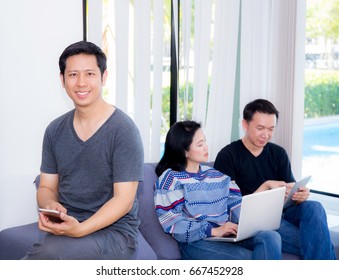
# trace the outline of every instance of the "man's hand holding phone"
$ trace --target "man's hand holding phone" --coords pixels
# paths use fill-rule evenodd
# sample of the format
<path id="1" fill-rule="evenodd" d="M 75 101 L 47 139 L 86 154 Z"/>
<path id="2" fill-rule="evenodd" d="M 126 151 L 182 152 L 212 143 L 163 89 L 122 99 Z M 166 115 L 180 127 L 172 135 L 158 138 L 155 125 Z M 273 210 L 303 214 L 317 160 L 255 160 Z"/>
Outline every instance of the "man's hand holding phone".
<path id="1" fill-rule="evenodd" d="M 63 222 L 63 221 L 60 217 L 61 212 L 56 210 L 46 209 L 43 208 L 39 208 L 39 212 L 46 216 L 47 216 L 50 221 L 55 223 L 59 223 Z"/>

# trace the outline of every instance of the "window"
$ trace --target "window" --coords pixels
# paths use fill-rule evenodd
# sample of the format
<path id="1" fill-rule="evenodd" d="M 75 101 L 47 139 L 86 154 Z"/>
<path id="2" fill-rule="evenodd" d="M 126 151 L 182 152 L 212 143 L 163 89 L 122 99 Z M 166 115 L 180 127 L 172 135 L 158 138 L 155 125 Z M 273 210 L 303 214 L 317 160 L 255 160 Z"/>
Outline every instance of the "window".
<path id="1" fill-rule="evenodd" d="M 335 194 L 339 195 L 339 180 L 337 175 L 339 163 L 339 20 L 338 16 L 339 12 L 339 0 L 307 0 L 306 24 L 305 71 L 305 111 L 304 130 L 303 169 L 302 171 L 303 175 L 312 174 L 312 180 L 309 185 L 312 190 Z"/>

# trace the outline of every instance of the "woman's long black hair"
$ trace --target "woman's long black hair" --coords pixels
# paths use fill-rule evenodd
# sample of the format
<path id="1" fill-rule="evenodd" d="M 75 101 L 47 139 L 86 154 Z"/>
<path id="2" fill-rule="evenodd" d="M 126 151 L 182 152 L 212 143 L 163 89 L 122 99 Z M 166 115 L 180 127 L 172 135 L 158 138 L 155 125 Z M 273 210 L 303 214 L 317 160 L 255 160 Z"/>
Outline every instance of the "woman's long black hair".
<path id="1" fill-rule="evenodd" d="M 156 167 L 155 171 L 158 177 L 167 169 L 170 168 L 176 171 L 181 171 L 185 170 L 186 166 L 186 156 L 185 152 L 188 151 L 190 145 L 196 132 L 201 126 L 200 124 L 194 121 L 180 121 L 172 125 L 168 132 L 166 137 L 164 154 Z"/>

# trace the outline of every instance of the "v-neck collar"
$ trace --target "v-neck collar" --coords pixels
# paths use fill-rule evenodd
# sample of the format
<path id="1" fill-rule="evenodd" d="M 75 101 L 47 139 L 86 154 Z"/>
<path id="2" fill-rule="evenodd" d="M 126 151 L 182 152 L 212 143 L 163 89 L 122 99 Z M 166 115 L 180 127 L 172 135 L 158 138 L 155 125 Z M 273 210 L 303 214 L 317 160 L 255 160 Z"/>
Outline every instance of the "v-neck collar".
<path id="1" fill-rule="evenodd" d="M 77 142 L 81 143 L 79 144 L 83 144 L 90 143 L 96 136 L 96 135 L 100 133 L 100 132 L 107 124 L 113 117 L 118 109 L 119 108 L 115 108 L 115 109 L 113 112 L 99 128 L 86 140 L 85 141 L 80 138 L 76 132 L 74 125 L 74 121 L 75 109 L 73 111 L 70 118 L 70 126 L 73 134 Z"/>

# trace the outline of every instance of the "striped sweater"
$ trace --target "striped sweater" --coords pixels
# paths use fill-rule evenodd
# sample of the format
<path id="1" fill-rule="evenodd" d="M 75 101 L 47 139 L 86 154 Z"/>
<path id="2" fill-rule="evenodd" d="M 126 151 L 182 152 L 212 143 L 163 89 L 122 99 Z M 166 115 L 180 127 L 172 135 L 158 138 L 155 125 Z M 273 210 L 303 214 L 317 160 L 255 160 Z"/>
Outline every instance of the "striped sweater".
<path id="1" fill-rule="evenodd" d="M 160 176 L 155 184 L 154 200 L 155 204 L 155 210 L 160 223 L 166 233 L 171 234 L 178 242 L 193 242 L 204 238 L 210 236 L 211 228 L 222 225 L 228 221 L 238 223 L 241 201 L 241 194 L 239 189 L 235 184 L 231 182 L 229 177 L 208 166 L 201 165 L 200 173 L 194 174 L 183 171 L 175 171 L 168 169 Z"/>

